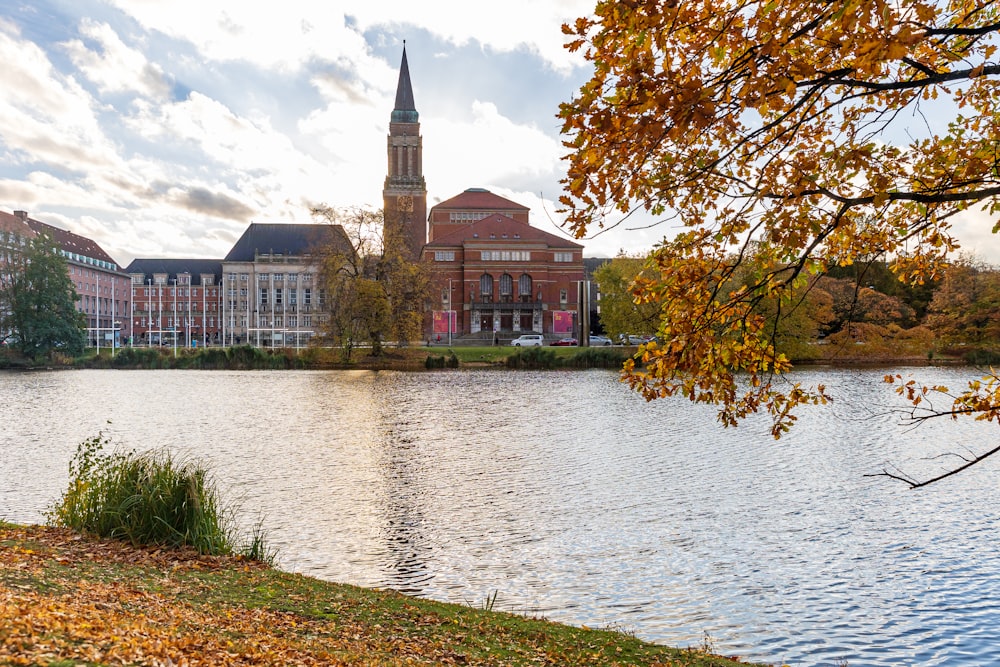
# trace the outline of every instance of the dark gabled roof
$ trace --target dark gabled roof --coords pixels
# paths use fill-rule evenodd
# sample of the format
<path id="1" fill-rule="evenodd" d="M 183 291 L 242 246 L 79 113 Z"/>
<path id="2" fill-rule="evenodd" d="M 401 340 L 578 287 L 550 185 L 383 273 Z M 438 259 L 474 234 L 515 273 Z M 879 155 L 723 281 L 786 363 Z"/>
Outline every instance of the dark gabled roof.
<path id="1" fill-rule="evenodd" d="M 146 282 L 147 278 L 151 280 L 154 274 L 168 274 L 168 281 L 175 279 L 181 274 L 188 273 L 192 276 L 191 285 L 201 285 L 201 275 L 210 274 L 218 277 L 216 284 L 221 281 L 222 271 L 222 262 L 218 259 L 161 258 L 149 258 L 147 259 L 134 259 L 124 271 L 130 274 L 144 274 L 143 282 Z"/>
<path id="2" fill-rule="evenodd" d="M 528 212 L 529 208 L 518 203 L 495 194 L 483 188 L 470 188 L 458 195 L 435 205 L 432 210 L 440 209 L 449 210 L 484 210 L 493 211 L 514 210 Z"/>
<path id="3" fill-rule="evenodd" d="M 318 254 L 331 245 L 341 251 L 349 250 L 351 245 L 341 225 L 292 223 L 251 223 L 223 260 L 229 262 L 240 261 L 247 262 L 254 261 L 257 254 L 263 254 L 289 256 L 301 256 Z"/>
<path id="4" fill-rule="evenodd" d="M 394 109 L 391 115 L 391 122 L 417 123 L 419 119 L 419 115 L 416 110 L 404 43 L 403 52 L 398 81 Z"/>
<path id="5" fill-rule="evenodd" d="M 552 248 L 581 249 L 583 246 L 553 234 L 538 229 L 501 214 L 494 214 L 473 223 L 465 225 L 446 235 L 427 244 L 424 248 L 450 247 L 461 246 L 467 243 L 498 242 L 509 244 L 513 242 L 541 242 Z"/>
<path id="6" fill-rule="evenodd" d="M 64 251 L 107 262 L 115 266 L 118 271 L 121 267 L 93 240 L 27 217 L 27 225 L 38 234 L 48 234 L 58 245 Z"/>

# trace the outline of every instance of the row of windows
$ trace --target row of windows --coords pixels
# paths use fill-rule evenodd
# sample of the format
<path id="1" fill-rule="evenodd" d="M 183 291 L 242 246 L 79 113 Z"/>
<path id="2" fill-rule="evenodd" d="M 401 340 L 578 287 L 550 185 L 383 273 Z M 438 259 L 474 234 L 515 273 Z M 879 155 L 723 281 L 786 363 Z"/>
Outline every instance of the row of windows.
<path id="1" fill-rule="evenodd" d="M 282 288 L 273 288 L 274 305 L 283 305 L 285 295 L 287 292 L 289 305 L 297 305 L 299 291 L 294 289 L 286 290 Z M 269 297 L 273 294 L 269 292 L 269 288 L 259 288 L 258 295 L 258 303 L 270 304 Z M 312 301 L 312 292 L 311 288 L 304 288 L 302 291 L 302 301 L 304 305 L 311 305 Z M 319 289 L 318 294 L 320 306 L 325 302 L 325 290 Z"/>
<path id="2" fill-rule="evenodd" d="M 187 311 L 196 312 L 202 312 L 202 304 L 199 302 L 186 302 L 182 303 L 164 302 L 158 305 L 156 301 L 147 303 L 141 302 L 135 303 L 135 310 L 139 312 L 153 312 L 157 311 L 164 312 L 183 312 Z M 205 311 L 217 311 L 220 305 L 212 301 L 205 304 Z"/>
<path id="3" fill-rule="evenodd" d="M 489 274 L 483 274 L 480 279 L 480 295 L 485 298 L 492 296 L 494 291 L 494 278 Z M 501 296 L 509 296 L 513 294 L 513 279 L 511 275 L 505 273 L 499 277 L 499 292 Z M 518 280 L 518 294 L 524 296 L 530 296 L 532 291 L 532 279 L 530 275 L 526 274 L 522 274 Z"/>
<path id="4" fill-rule="evenodd" d="M 489 212 L 479 211 L 472 212 L 466 211 L 460 212 L 450 212 L 449 217 L 449 222 L 460 222 L 479 221 L 493 214 Z"/>
<path id="5" fill-rule="evenodd" d="M 162 326 L 164 322 L 154 316 L 148 318 L 144 316 L 137 319 L 137 324 L 141 327 L 154 326 Z M 189 326 L 198 325 L 198 318 L 179 318 L 176 319 L 176 326 Z M 165 317 L 165 325 L 171 327 L 175 326 L 175 317 Z M 208 317 L 206 327 L 211 328 L 215 327 L 216 321 L 216 317 Z M 221 317 L 218 323 L 222 323 Z"/>
<path id="6" fill-rule="evenodd" d="M 218 297 L 218 289 L 203 290 L 200 295 L 195 289 L 181 288 L 172 287 L 170 288 L 156 287 L 152 288 L 146 287 L 143 291 L 144 296 L 148 296 L 185 297 L 191 296 L 196 297 L 200 296 L 209 297 Z"/>
<path id="7" fill-rule="evenodd" d="M 494 251 L 482 251 L 481 258 L 484 261 L 530 261 L 531 257 L 530 251 L 492 250 Z"/>
<path id="8" fill-rule="evenodd" d="M 481 261 L 488 261 L 523 262 L 531 261 L 531 251 L 507 250 L 483 250 L 481 253 Z M 442 251 L 434 252 L 434 261 L 439 262 L 448 262 L 455 261 L 456 257 L 455 251 Z M 573 252 L 554 252 L 554 262 L 573 262 Z"/>
<path id="9" fill-rule="evenodd" d="M 290 273 L 286 274 L 278 273 L 273 274 L 261 273 L 257 275 L 258 282 L 282 282 L 287 278 L 288 282 L 297 282 L 299 277 L 299 273 Z M 312 274 L 302 274 L 302 283 L 310 283 L 312 279 Z"/>
<path id="10" fill-rule="evenodd" d="M 91 283 L 76 282 L 76 289 L 78 294 L 83 294 L 87 292 L 103 294 L 107 296 L 113 295 L 114 291 L 112 286 L 104 285 L 99 286 Z"/>
<path id="11" fill-rule="evenodd" d="M 112 271 L 117 270 L 117 266 L 113 263 L 98 259 L 92 258 L 63 250 L 60 250 L 61 254 L 68 259 L 82 263 L 88 264 Z"/>

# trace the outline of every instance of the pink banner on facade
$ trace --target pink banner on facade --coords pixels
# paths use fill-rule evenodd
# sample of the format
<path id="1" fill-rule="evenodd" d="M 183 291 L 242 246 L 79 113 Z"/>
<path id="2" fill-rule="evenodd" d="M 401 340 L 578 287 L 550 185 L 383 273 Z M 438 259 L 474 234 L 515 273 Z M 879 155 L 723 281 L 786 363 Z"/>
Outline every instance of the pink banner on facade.
<path id="1" fill-rule="evenodd" d="M 433 333 L 449 333 L 449 321 L 451 324 L 451 333 L 455 332 L 456 311 L 433 311 Z"/>
<path id="2" fill-rule="evenodd" d="M 571 311 L 553 311 L 553 333 L 568 334 L 573 332 L 573 317 L 574 313 Z"/>

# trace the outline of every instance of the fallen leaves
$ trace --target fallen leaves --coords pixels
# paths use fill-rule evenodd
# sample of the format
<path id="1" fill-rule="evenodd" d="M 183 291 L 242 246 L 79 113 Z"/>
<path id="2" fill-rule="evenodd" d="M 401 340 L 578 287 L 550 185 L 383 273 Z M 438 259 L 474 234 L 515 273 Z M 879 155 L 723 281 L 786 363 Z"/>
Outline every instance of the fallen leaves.
<path id="1" fill-rule="evenodd" d="M 283 572 L 241 558 L 202 556 L 192 549 L 138 547 L 116 541 L 85 538 L 64 529 L 14 526 L 0 522 L 0 665 L 140 665 L 154 667 L 225 667 L 259 665 L 303 666 L 372 665 L 667 665 L 682 666 L 734 664 L 724 659 L 646 644 L 617 633 L 592 631 L 408 597 L 394 593 L 328 583 Z"/>

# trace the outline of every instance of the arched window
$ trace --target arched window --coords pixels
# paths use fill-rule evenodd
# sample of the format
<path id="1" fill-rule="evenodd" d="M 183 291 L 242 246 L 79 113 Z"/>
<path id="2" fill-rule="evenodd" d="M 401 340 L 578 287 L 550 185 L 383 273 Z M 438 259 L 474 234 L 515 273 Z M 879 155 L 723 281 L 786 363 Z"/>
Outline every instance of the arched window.
<path id="1" fill-rule="evenodd" d="M 501 302 L 508 303 L 512 301 L 513 295 L 513 279 L 509 274 L 505 273 L 500 276 L 500 297 Z"/>
<path id="2" fill-rule="evenodd" d="M 487 303 L 492 302 L 493 296 L 493 277 L 489 274 L 482 274 L 480 281 L 480 291 L 483 303 Z"/>
<path id="3" fill-rule="evenodd" d="M 522 274 L 519 278 L 518 287 L 519 300 L 523 302 L 530 302 L 532 298 L 532 279 L 530 275 L 526 274 Z"/>

